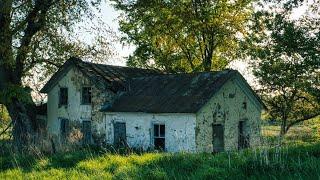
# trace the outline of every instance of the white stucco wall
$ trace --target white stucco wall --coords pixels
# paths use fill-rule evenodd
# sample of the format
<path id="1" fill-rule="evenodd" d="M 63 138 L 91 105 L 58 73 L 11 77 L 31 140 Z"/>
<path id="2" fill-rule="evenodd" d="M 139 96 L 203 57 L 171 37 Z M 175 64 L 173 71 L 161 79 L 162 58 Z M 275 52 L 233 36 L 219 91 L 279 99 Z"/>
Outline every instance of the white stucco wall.
<path id="1" fill-rule="evenodd" d="M 106 113 L 105 118 L 106 133 L 106 137 L 107 143 L 112 144 L 114 136 L 113 125 L 114 122 L 125 122 L 126 124 L 127 143 L 132 147 L 138 148 L 142 148 L 145 150 L 153 146 L 153 124 L 158 123 L 165 124 L 165 143 L 166 151 L 171 152 L 177 152 L 182 151 L 193 152 L 196 150 L 195 139 L 195 132 L 196 118 L 195 114 L 163 114 L 141 113 L 123 113 L 119 112 L 117 113 Z"/>
<path id="2" fill-rule="evenodd" d="M 60 135 L 60 123 L 59 118 L 67 118 L 72 122 L 76 122 L 74 121 L 80 122 L 84 120 L 91 120 L 91 113 L 92 109 L 91 105 L 81 105 L 81 90 L 82 86 L 86 85 L 90 85 L 90 82 L 77 71 L 74 68 L 67 72 L 67 74 L 49 91 L 48 95 L 47 110 L 48 115 L 47 120 L 48 118 L 47 125 L 48 131 L 50 135 Z M 68 87 L 68 105 L 59 107 L 58 105 L 59 101 L 59 93 L 60 87 Z"/>
<path id="3" fill-rule="evenodd" d="M 222 124 L 224 128 L 224 150 L 236 150 L 238 147 L 238 136 L 239 138 L 238 127 L 239 121 L 245 121 L 245 126 L 244 130 L 247 135 L 249 135 L 250 146 L 258 146 L 260 139 L 260 132 L 261 110 L 249 95 L 247 91 L 243 87 L 239 86 L 239 79 L 235 79 L 229 80 L 208 102 L 205 106 L 201 108 L 197 115 L 196 141 L 197 145 L 197 151 L 204 152 L 212 152 L 213 148 L 213 133 L 212 124 Z M 247 102 L 247 107 L 245 110 L 243 107 L 243 102 Z"/>

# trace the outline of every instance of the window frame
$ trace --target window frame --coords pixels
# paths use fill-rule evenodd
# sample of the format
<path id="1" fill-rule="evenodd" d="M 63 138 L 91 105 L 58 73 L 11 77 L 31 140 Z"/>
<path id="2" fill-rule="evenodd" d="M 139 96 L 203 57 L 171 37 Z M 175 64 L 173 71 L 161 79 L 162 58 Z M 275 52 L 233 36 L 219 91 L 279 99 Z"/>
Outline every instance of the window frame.
<path id="1" fill-rule="evenodd" d="M 58 105 L 59 107 L 63 106 L 67 106 L 68 104 L 68 88 L 66 87 L 60 87 L 58 95 L 59 95 L 58 98 L 59 98 L 58 101 Z M 63 95 L 62 97 L 63 93 L 62 92 L 66 93 L 65 94 L 64 98 L 66 99 L 64 101 L 63 99 Z M 61 90 L 66 90 L 66 92 L 65 92 Z"/>
<path id="2" fill-rule="evenodd" d="M 83 86 L 81 89 L 81 105 L 91 105 L 92 101 L 92 87 L 90 86 Z M 88 90 L 89 88 L 89 93 L 85 94 L 89 97 L 84 98 L 85 93 L 84 93 L 85 91 L 83 90 L 87 88 Z M 89 102 L 85 102 L 83 101 L 87 98 L 89 98 Z"/>
<path id="3" fill-rule="evenodd" d="M 164 123 L 153 123 L 153 128 L 152 126 L 153 132 L 153 144 L 154 148 L 158 148 L 159 147 L 155 147 L 155 143 L 156 139 L 163 139 L 164 141 L 164 148 L 161 150 L 165 151 L 166 147 L 165 143 L 166 137 L 166 127 Z M 161 126 L 165 127 L 164 128 L 164 132 L 162 136 L 161 134 Z M 155 126 L 157 126 L 158 135 L 156 135 L 155 130 L 156 130 Z"/>

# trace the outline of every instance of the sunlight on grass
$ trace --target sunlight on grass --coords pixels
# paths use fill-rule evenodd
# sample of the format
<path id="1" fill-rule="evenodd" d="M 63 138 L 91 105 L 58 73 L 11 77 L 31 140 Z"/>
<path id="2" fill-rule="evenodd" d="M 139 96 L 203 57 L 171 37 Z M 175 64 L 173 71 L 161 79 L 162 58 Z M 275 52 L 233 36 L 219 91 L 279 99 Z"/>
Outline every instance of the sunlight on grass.
<path id="1" fill-rule="evenodd" d="M 294 127 L 287 134 L 281 147 L 275 146 L 263 146 L 257 149 L 251 149 L 240 151 L 212 154 L 200 153 L 196 154 L 184 153 L 149 153 L 137 154 L 133 153 L 125 154 L 120 154 L 90 149 L 85 149 L 73 152 L 59 153 L 50 156 L 40 154 L 34 157 L 25 155 L 16 155 L 11 152 L 0 157 L 0 179 L 80 179 L 84 180 L 89 179 L 184 179 L 187 177 L 191 179 L 242 179 L 246 178 L 253 179 L 273 179 L 277 178 L 288 179 L 320 179 L 320 142 L 319 138 L 320 120 L 316 119 Z M 272 125 L 263 127 L 263 138 L 269 140 L 264 143 L 271 143 L 276 141 L 280 127 Z"/>

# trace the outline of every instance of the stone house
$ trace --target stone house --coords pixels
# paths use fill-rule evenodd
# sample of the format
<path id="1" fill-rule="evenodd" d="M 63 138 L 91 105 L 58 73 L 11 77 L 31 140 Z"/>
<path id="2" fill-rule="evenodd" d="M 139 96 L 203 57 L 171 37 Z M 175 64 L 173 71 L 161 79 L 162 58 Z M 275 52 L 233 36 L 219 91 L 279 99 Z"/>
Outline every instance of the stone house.
<path id="1" fill-rule="evenodd" d="M 232 70 L 227 70 L 215 72 L 168 74 L 153 70 L 97 64 L 82 61 L 76 58 L 70 58 L 51 78 L 40 92 L 48 94 L 47 109 L 47 124 L 48 134 L 59 142 L 63 142 L 71 136 L 78 136 L 82 144 L 112 144 L 117 146 L 124 145 L 135 148 L 150 149 L 161 149 L 171 152 L 185 151 L 192 152 L 216 152 L 226 150 L 234 150 L 258 145 L 260 137 L 260 123 L 261 115 L 264 105 L 239 72 Z"/>

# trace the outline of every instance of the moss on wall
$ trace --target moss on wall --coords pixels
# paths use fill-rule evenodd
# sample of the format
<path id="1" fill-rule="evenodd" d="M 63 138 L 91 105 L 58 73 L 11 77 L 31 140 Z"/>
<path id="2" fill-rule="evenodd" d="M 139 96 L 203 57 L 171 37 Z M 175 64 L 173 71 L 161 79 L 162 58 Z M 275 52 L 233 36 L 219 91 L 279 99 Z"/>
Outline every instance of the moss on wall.
<path id="1" fill-rule="evenodd" d="M 197 113 L 196 128 L 196 139 L 197 151 L 204 152 L 213 152 L 213 128 L 212 128 L 214 124 L 219 124 L 223 125 L 224 129 L 224 150 L 236 150 L 238 147 L 238 129 L 239 121 L 245 121 L 245 129 L 244 127 L 245 134 L 249 136 L 250 145 L 255 146 L 259 143 L 260 135 L 260 119 L 261 109 L 257 108 L 252 101 L 249 100 L 243 89 L 242 89 L 233 81 L 235 80 L 231 80 L 225 84 L 218 93 L 216 93 L 202 109 Z M 247 105 L 244 108 L 244 102 Z"/>

